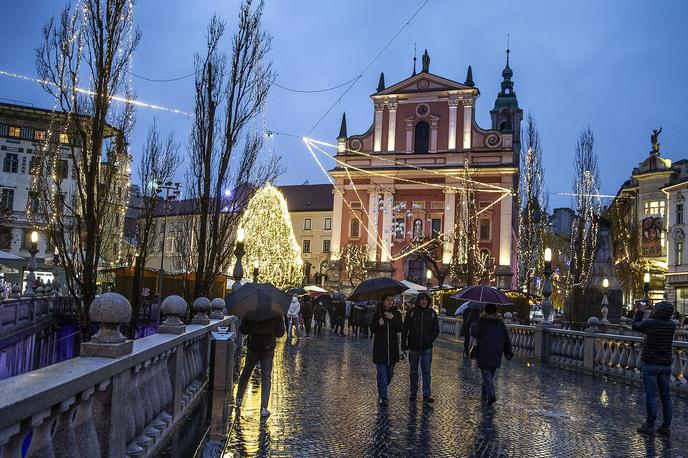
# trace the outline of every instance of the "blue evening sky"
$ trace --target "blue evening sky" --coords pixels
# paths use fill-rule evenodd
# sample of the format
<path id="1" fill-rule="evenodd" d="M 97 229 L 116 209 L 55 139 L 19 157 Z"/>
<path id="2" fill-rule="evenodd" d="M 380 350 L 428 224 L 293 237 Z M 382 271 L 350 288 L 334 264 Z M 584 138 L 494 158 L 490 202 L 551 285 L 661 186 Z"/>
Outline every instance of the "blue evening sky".
<path id="1" fill-rule="evenodd" d="M 636 164 L 646 158 L 652 128 L 664 127 L 660 138 L 663 155 L 675 160 L 688 156 L 685 141 L 688 94 L 684 86 L 688 68 L 685 32 L 688 4 L 685 0 L 672 0 L 660 2 L 579 0 L 485 1 L 432 0 L 314 131 L 310 137 L 335 143 L 342 111 L 346 111 L 350 134 L 364 132 L 372 122 L 373 110 L 369 96 L 375 89 L 380 71 L 384 71 L 388 86 L 411 75 L 414 42 L 420 53 L 427 47 L 431 57 L 431 72 L 463 82 L 469 63 L 481 93 L 476 114 L 479 125 L 489 128 L 489 113 L 500 86 L 507 32 L 511 37 L 511 65 L 520 106 L 535 116 L 543 141 L 547 188 L 552 192 L 570 192 L 573 148 L 578 131 L 589 124 L 596 135 L 603 193 L 614 194 Z M 272 58 L 280 84 L 298 89 L 324 89 L 351 79 L 361 71 L 422 3 L 417 0 L 339 0 L 266 0 L 265 27 L 273 36 Z M 239 1 L 139 0 L 134 14 L 143 37 L 134 59 L 134 72 L 152 78 L 170 78 L 191 73 L 194 52 L 202 48 L 207 21 L 215 11 L 227 20 L 229 33 L 233 32 Z M 35 76 L 34 50 L 39 41 L 41 25 L 64 4 L 57 0 L 2 0 L 0 69 Z M 345 88 L 320 94 L 294 94 L 273 86 L 264 120 L 269 129 L 304 135 Z M 271 141 L 287 169 L 279 184 L 326 181 L 300 140 L 277 135 Z M 191 111 L 193 98 L 192 78 L 170 83 L 152 83 L 134 78 L 136 92 L 142 101 Z M 184 116 L 139 108 L 131 150 L 137 158 L 147 129 L 155 116 L 163 132 L 173 131 L 186 148 L 190 120 Z M 0 76 L 0 96 L 50 108 L 53 104 L 37 84 Z M 570 205 L 569 197 L 551 195 L 550 207 Z"/>

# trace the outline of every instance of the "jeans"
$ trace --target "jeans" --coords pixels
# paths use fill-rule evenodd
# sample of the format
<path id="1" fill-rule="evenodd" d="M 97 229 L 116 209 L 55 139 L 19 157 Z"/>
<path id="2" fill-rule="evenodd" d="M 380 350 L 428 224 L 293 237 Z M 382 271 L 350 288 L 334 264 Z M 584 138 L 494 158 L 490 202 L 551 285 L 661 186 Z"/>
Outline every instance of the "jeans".
<path id="1" fill-rule="evenodd" d="M 654 428 L 657 416 L 657 389 L 659 386 L 659 395 L 662 403 L 663 419 L 662 427 L 670 427 L 672 419 L 672 405 L 670 389 L 671 365 L 659 365 L 643 362 L 642 369 L 643 383 L 645 391 L 646 405 L 646 413 L 647 417 L 646 424 L 647 428 Z"/>
<path id="2" fill-rule="evenodd" d="M 387 398 L 388 391 L 388 387 L 392 380 L 394 373 L 394 365 L 380 364 L 376 364 L 377 374 L 377 382 L 378 394 L 379 398 L 383 399 Z"/>
<path id="3" fill-rule="evenodd" d="M 261 407 L 267 408 L 269 401 L 271 385 L 271 373 L 273 364 L 274 350 L 262 352 L 255 352 L 248 350 L 246 355 L 245 364 L 240 376 L 237 393 L 237 399 L 242 399 L 247 387 L 248 381 L 257 363 L 260 362 L 261 372 Z"/>
<path id="4" fill-rule="evenodd" d="M 496 396 L 494 383 L 494 379 L 496 372 L 496 368 L 481 368 L 482 381 L 481 394 L 481 401 L 486 402 L 492 402 L 496 401 Z"/>
<path id="5" fill-rule="evenodd" d="M 410 380 L 410 391 L 412 396 L 416 396 L 418 389 L 418 367 L 420 363 L 422 373 L 423 393 L 423 397 L 427 398 L 431 396 L 431 374 L 432 352 L 432 348 L 419 351 L 413 350 L 409 350 Z"/>
<path id="6" fill-rule="evenodd" d="M 300 332 L 299 321 L 298 317 L 288 317 L 288 330 L 287 335 L 288 333 L 288 338 L 291 339 L 292 337 L 292 326 L 294 326 L 296 330 L 296 336 L 300 338 Z"/>

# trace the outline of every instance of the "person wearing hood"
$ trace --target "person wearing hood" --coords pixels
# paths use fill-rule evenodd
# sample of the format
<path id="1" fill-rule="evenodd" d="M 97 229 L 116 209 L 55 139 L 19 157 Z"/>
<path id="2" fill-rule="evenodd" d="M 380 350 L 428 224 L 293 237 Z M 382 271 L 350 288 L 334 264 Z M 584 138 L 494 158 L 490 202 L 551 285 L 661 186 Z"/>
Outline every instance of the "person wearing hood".
<path id="1" fill-rule="evenodd" d="M 418 389 L 418 368 L 419 362 L 422 370 L 423 390 L 423 399 L 425 403 L 433 403 L 430 386 L 431 382 L 431 368 L 433 344 L 439 334 L 439 322 L 437 314 L 430 306 L 430 296 L 425 293 L 420 293 L 417 297 L 415 306 L 409 309 L 405 315 L 401 346 L 403 351 L 409 351 L 410 378 L 410 400 L 415 402 Z"/>
<path id="2" fill-rule="evenodd" d="M 313 304 L 312 299 L 309 295 L 303 296 L 303 303 L 301 309 L 301 316 L 303 320 L 306 335 L 306 339 L 310 339 L 310 334 L 313 317 Z"/>
<path id="3" fill-rule="evenodd" d="M 481 371 L 482 377 L 482 389 L 481 400 L 484 404 L 491 405 L 496 401 L 496 396 L 494 382 L 496 371 L 501 366 L 502 354 L 509 360 L 513 357 L 512 346 L 508 331 L 500 316 L 497 312 L 497 305 L 489 303 L 485 305 L 484 312 L 472 326 L 470 330 L 471 336 L 477 339 L 477 364 Z"/>
<path id="4" fill-rule="evenodd" d="M 646 305 L 638 303 L 632 325 L 632 330 L 645 334 L 642 346 L 642 372 L 646 403 L 646 421 L 637 431 L 643 434 L 657 434 L 666 437 L 670 436 L 670 428 L 672 420 L 672 404 L 670 386 L 673 338 L 676 327 L 671 318 L 675 307 L 670 302 L 662 301 L 654 305 L 654 311 L 644 320 Z M 658 389 L 662 405 L 663 419 L 662 425 L 654 431 L 655 423 L 657 416 L 657 402 L 656 398 Z"/>
<path id="5" fill-rule="evenodd" d="M 288 339 L 292 339 L 292 326 L 296 327 L 296 335 L 299 340 L 300 338 L 300 334 L 299 323 L 298 318 L 300 313 L 301 307 L 300 303 L 296 295 L 294 295 L 291 302 L 287 313 L 288 323 L 288 328 L 287 335 Z"/>
<path id="6" fill-rule="evenodd" d="M 400 361 L 399 348 L 399 340 L 398 333 L 403 332 L 403 321 L 400 313 L 394 304 L 394 296 L 391 294 L 385 294 L 382 299 L 382 302 L 373 316 L 373 320 L 371 329 L 374 335 L 373 350 L 373 361 L 376 365 L 377 375 L 378 401 L 381 406 L 386 405 L 387 401 L 388 387 L 391 382 L 393 376 L 395 364 Z"/>

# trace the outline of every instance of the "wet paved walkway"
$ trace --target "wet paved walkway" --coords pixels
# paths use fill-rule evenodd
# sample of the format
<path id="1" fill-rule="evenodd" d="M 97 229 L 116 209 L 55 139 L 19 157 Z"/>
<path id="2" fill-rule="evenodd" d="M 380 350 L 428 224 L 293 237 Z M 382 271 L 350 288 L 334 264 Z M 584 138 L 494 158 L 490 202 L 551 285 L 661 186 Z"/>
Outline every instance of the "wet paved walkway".
<path id="1" fill-rule="evenodd" d="M 229 439 L 226 456 L 276 456 L 353 457 L 375 456 L 568 457 L 688 457 L 688 400 L 674 398 L 674 423 L 672 439 L 644 438 L 634 431 L 644 418 L 642 389 L 546 366 L 529 366 L 526 359 L 515 357 L 498 371 L 496 386 L 498 401 L 493 408 L 480 407 L 480 373 L 475 367 L 465 368 L 455 343 L 440 340 L 435 346 L 432 377 L 433 395 L 437 402 L 431 407 L 423 406 L 422 402 L 410 403 L 408 397 L 408 365 L 405 361 L 397 365 L 387 408 L 378 408 L 374 367 L 371 360 L 372 340 L 334 337 L 327 330 L 322 337 L 309 340 L 288 342 L 281 338 L 276 351 L 270 407 L 273 416 L 262 422 L 259 418 L 259 378 L 254 374 L 241 411 Z"/>

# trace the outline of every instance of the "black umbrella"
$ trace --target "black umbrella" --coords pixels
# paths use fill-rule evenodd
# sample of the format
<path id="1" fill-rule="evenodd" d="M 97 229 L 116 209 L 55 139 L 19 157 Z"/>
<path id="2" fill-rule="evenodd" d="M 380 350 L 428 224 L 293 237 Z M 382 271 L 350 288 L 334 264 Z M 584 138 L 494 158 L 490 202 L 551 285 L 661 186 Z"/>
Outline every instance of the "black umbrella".
<path id="1" fill-rule="evenodd" d="M 269 319 L 286 315 L 288 309 L 291 302 L 292 297 L 288 294 L 280 290 L 273 285 L 268 283 L 259 284 L 253 283 L 249 283 L 242 286 L 235 291 L 227 295 L 226 299 L 228 314 L 255 321 L 259 321 Z"/>
<path id="2" fill-rule="evenodd" d="M 380 277 L 362 281 L 355 289 L 349 297 L 349 300 L 357 301 L 364 300 L 381 300 L 384 295 L 389 294 L 397 295 L 407 290 L 409 288 L 402 283 L 389 277 Z"/>
<path id="3" fill-rule="evenodd" d="M 300 287 L 296 288 L 291 288 L 287 290 L 286 289 L 286 293 L 292 296 L 296 295 L 297 296 L 301 296 L 306 295 L 309 293 L 303 288 Z"/>
<path id="4" fill-rule="evenodd" d="M 336 292 L 332 294 L 331 297 L 333 300 L 344 301 L 346 300 L 346 296 L 342 293 L 340 292 Z"/>

